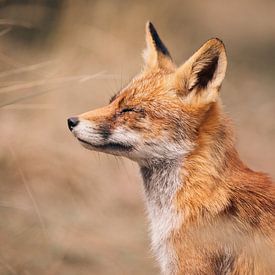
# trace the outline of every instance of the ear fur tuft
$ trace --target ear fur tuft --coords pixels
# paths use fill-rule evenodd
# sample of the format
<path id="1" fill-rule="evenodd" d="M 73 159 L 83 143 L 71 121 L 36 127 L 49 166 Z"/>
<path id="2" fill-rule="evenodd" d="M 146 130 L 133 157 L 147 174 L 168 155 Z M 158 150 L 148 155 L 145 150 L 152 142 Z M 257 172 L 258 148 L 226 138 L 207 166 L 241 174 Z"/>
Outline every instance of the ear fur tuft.
<path id="1" fill-rule="evenodd" d="M 206 98 L 211 101 L 215 101 L 218 94 L 218 91 L 221 85 L 225 75 L 227 65 L 227 61 L 225 49 L 223 42 L 217 38 L 213 38 L 204 43 L 202 47 L 197 51 L 176 71 L 176 79 L 177 83 L 181 86 L 180 89 L 185 89 L 185 93 L 190 93 L 193 97 L 201 93 L 206 94 L 200 98 Z"/>
<path id="2" fill-rule="evenodd" d="M 188 87 L 189 91 L 196 87 L 198 89 L 205 89 L 209 83 L 217 87 L 220 86 L 224 76 L 226 68 L 226 60 L 225 49 L 224 45 L 222 41 L 216 38 L 207 41 L 191 58 L 189 62 L 192 62 L 189 82 Z"/>

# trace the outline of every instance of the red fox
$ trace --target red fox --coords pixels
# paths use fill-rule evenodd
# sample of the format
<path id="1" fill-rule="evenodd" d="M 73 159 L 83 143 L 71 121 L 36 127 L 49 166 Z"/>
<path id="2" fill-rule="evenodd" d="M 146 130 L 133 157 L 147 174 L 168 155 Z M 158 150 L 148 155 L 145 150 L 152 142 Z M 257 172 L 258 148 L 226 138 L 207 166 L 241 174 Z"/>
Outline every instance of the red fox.
<path id="1" fill-rule="evenodd" d="M 151 232 L 152 249 L 158 261 L 163 274 L 260 274 L 275 274 L 275 188 L 267 174 L 252 171 L 240 159 L 235 147 L 235 143 L 230 120 L 224 113 L 219 95 L 221 86 L 227 68 L 227 58 L 223 42 L 216 38 L 209 40 L 182 65 L 177 67 L 153 25 L 149 22 L 146 26 L 146 41 L 147 47 L 144 53 L 145 64 L 143 70 L 124 88 L 111 98 L 109 105 L 68 119 L 68 125 L 73 134 L 85 148 L 114 155 L 126 157 L 138 163 L 143 180 Z"/>

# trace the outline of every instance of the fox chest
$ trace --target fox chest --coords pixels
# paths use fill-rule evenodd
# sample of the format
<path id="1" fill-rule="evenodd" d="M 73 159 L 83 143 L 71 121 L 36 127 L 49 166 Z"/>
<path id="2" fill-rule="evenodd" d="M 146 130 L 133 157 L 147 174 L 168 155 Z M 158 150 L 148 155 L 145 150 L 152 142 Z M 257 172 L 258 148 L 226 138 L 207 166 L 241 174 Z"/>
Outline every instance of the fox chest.
<path id="1" fill-rule="evenodd" d="M 183 221 L 183 219 L 178 212 L 173 202 L 177 192 L 181 185 L 179 174 L 179 170 L 174 167 L 174 169 L 148 170 L 143 169 L 142 173 L 144 181 L 145 192 L 150 228 L 151 245 L 155 256 L 161 267 L 163 274 L 176 274 L 177 258 L 176 252 L 172 244 L 172 234 L 179 229 Z"/>
<path id="2" fill-rule="evenodd" d="M 174 229 L 175 230 L 180 226 L 181 220 L 176 213 L 175 209 L 171 207 L 164 207 L 160 209 L 158 207 L 151 205 L 148 210 L 148 213 L 150 225 L 150 230 L 151 244 L 152 250 L 161 268 L 162 274 L 175 274 L 177 269 L 177 257 L 176 252 L 171 240 Z"/>

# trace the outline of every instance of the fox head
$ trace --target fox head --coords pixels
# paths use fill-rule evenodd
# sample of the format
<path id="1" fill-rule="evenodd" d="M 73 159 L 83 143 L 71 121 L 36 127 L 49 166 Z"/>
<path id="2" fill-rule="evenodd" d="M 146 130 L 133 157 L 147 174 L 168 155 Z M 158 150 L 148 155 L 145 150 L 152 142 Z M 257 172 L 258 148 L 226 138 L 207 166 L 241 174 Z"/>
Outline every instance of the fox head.
<path id="1" fill-rule="evenodd" d="M 152 23 L 148 22 L 146 26 L 146 42 L 147 46 L 144 52 L 144 69 L 128 85 L 111 98 L 110 103 L 106 106 L 68 119 L 69 128 L 82 145 L 88 149 L 126 157 L 136 161 L 141 164 L 171 160 L 177 160 L 195 149 L 201 126 L 208 112 L 219 100 L 219 91 L 224 78 L 227 64 L 225 49 L 222 41 L 216 38 L 209 40 L 182 65 L 177 68 L 168 50 L 160 38 Z"/>

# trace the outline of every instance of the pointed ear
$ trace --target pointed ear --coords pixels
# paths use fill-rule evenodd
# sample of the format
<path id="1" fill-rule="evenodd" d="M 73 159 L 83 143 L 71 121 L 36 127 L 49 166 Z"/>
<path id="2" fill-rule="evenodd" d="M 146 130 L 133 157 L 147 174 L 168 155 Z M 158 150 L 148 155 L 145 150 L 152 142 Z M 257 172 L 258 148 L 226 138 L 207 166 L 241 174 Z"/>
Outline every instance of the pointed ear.
<path id="1" fill-rule="evenodd" d="M 196 96 L 208 102 L 216 101 L 218 94 L 219 90 L 225 75 L 227 65 L 227 61 L 225 49 L 224 45 L 222 41 L 216 38 L 209 40 L 188 60 L 176 71 L 176 76 L 177 82 L 185 92 L 185 93 L 189 94 L 189 97 Z"/>
<path id="2" fill-rule="evenodd" d="M 151 22 L 147 22 L 146 27 L 146 44 L 147 46 L 143 53 L 143 57 L 145 62 L 145 69 L 158 68 L 156 67 L 165 68 L 173 68 L 175 67 L 170 54 L 168 50 L 164 44 L 161 40 L 155 28 Z"/>

